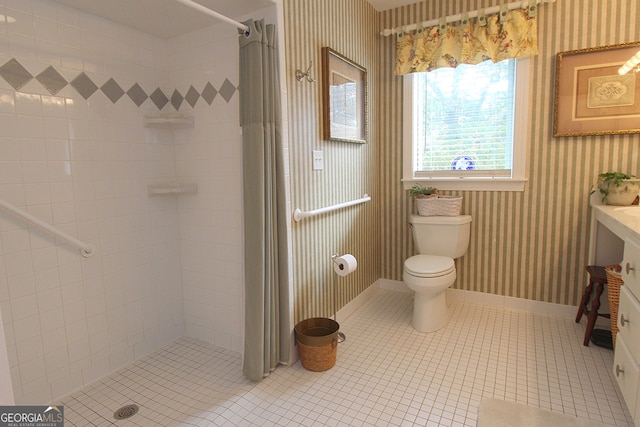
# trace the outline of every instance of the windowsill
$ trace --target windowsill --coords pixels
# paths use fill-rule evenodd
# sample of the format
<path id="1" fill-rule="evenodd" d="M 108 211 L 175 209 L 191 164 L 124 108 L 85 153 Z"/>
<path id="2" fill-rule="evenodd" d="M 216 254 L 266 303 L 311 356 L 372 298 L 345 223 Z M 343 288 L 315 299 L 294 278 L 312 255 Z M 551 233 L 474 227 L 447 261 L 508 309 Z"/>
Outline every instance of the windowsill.
<path id="1" fill-rule="evenodd" d="M 415 178 L 411 179 L 402 179 L 404 188 L 407 189 L 416 184 L 420 184 L 434 187 L 440 190 L 471 191 L 503 191 L 522 192 L 527 181 L 526 179 L 498 178 Z"/>

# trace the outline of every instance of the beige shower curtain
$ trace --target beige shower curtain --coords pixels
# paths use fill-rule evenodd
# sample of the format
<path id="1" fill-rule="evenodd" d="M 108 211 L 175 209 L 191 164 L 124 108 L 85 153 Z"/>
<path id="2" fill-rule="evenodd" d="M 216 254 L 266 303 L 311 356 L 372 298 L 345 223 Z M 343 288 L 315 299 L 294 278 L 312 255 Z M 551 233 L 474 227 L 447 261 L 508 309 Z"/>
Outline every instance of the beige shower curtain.
<path id="1" fill-rule="evenodd" d="M 279 81 L 277 67 L 276 33 L 274 25 L 265 25 L 263 20 L 257 21 L 250 20 L 244 23 L 250 28 L 249 35 L 239 35 L 240 53 L 240 118 L 243 134 L 244 245 L 245 315 L 245 335 L 243 373 L 249 379 L 259 381 L 280 363 L 289 361 L 289 332 L 287 243 L 285 210 L 284 175 Z"/>

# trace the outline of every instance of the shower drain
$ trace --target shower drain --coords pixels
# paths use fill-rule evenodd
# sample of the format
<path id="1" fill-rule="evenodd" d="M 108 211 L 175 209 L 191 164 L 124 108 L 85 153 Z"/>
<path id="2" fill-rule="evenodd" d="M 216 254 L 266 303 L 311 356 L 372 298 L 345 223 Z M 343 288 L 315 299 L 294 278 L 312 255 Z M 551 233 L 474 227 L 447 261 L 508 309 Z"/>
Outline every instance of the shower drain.
<path id="1" fill-rule="evenodd" d="M 114 419 L 119 420 L 127 419 L 131 417 L 137 413 L 139 409 L 138 405 L 133 404 L 129 404 L 131 405 L 126 405 L 122 407 L 115 411 L 113 415 Z"/>

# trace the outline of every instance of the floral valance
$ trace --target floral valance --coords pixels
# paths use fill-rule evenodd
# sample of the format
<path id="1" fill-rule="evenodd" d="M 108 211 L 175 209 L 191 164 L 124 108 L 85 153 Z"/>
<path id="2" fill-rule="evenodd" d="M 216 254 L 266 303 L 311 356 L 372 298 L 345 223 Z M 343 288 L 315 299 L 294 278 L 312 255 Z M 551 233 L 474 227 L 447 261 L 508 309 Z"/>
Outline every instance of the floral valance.
<path id="1" fill-rule="evenodd" d="M 458 25 L 449 25 L 442 19 L 440 25 L 423 29 L 419 24 L 415 32 L 405 33 L 398 29 L 395 71 L 396 76 L 416 72 L 430 71 L 444 67 L 455 67 L 460 64 L 477 64 L 486 60 L 497 62 L 505 59 L 532 56 L 537 54 L 537 16 L 529 9 L 517 9 L 509 11 L 503 8 L 498 14 L 486 16 L 480 11 L 477 18 L 470 20 L 464 16 Z"/>

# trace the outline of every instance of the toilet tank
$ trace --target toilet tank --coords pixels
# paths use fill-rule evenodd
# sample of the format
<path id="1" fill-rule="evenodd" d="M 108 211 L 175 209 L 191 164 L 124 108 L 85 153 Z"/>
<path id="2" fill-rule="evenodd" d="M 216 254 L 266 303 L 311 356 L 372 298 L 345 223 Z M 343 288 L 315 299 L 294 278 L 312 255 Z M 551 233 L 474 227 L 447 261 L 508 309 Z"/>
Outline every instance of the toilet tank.
<path id="1" fill-rule="evenodd" d="M 414 240 L 419 254 L 446 256 L 456 259 L 462 256 L 467 252 L 470 235 L 470 228 L 472 219 L 470 215 L 450 216 L 424 216 L 412 215 L 410 219 L 412 227 Z"/>

